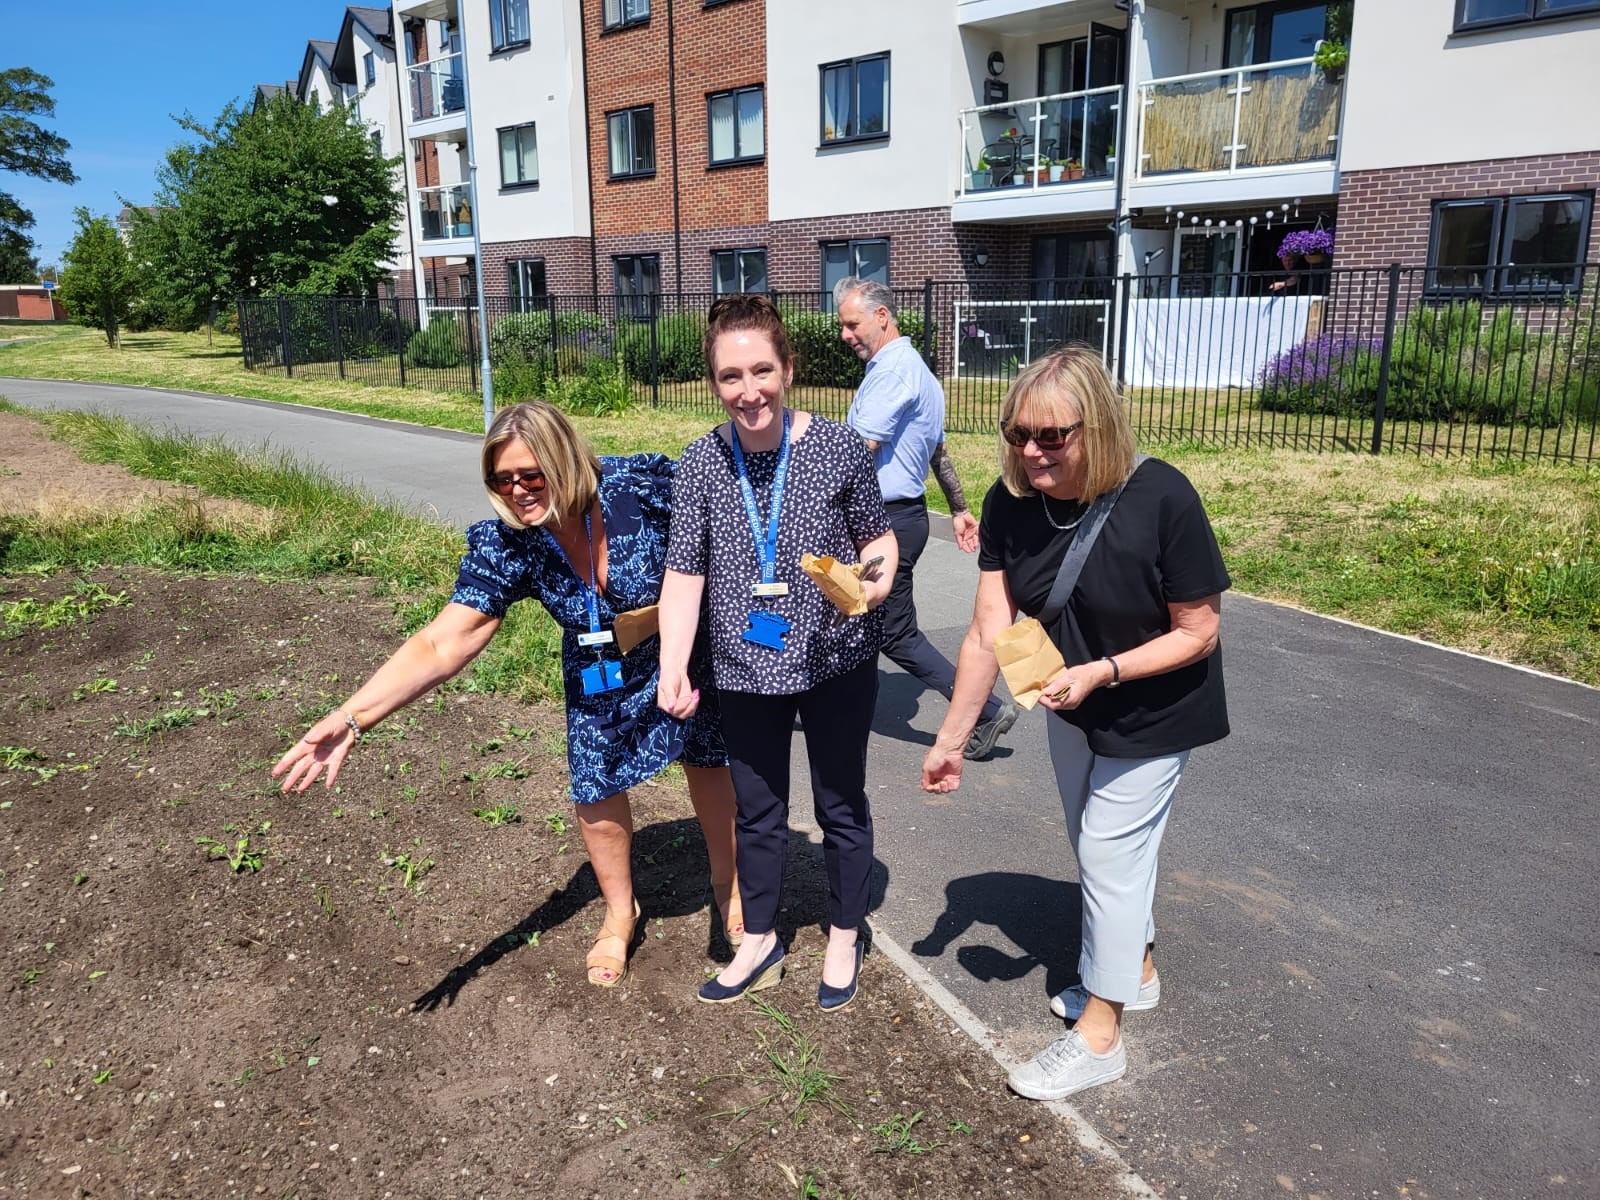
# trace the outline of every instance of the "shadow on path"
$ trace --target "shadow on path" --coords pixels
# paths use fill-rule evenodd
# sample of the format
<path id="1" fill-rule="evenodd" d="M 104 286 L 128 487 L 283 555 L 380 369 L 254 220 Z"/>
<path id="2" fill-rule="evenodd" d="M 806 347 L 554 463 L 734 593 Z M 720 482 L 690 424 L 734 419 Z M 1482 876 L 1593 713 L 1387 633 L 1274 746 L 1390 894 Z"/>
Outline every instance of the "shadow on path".
<path id="1" fill-rule="evenodd" d="M 1018 980 L 1042 964 L 1046 994 L 1053 995 L 1078 980 L 1077 962 L 1081 945 L 1081 890 L 1078 884 L 1012 872 L 989 872 L 950 880 L 945 889 L 946 906 L 930 931 L 911 946 L 911 952 L 922 958 L 939 958 L 951 944 L 977 925 L 990 925 L 1021 950 L 1012 955 L 990 944 L 969 944 L 958 947 L 954 958 L 972 977 L 982 982 Z"/>

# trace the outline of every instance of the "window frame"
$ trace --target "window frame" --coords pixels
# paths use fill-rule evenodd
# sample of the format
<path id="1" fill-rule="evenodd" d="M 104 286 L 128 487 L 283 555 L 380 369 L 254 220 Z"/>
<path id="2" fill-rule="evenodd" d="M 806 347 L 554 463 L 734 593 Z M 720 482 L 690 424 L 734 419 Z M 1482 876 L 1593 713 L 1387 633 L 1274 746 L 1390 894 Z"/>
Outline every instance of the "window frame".
<path id="1" fill-rule="evenodd" d="M 858 248 L 864 245 L 882 244 L 885 250 L 884 257 L 885 286 L 892 286 L 892 241 L 888 235 L 871 237 L 823 239 L 818 243 L 819 257 L 819 276 L 820 290 L 823 294 L 822 310 L 831 313 L 835 311 L 831 285 L 828 281 L 827 251 L 829 247 L 846 246 L 849 259 L 846 275 L 860 277 Z"/>
<path id="2" fill-rule="evenodd" d="M 376 68 L 375 53 L 370 51 L 363 54 L 363 69 L 366 86 L 370 88 L 376 84 Z"/>
<path id="3" fill-rule="evenodd" d="M 490 24 L 491 55 L 528 46 L 531 42 L 531 23 L 529 11 L 529 0 L 488 0 Z M 506 38 L 508 12 L 515 6 L 520 6 L 524 35 L 519 39 Z"/>
<path id="4" fill-rule="evenodd" d="M 646 25 L 650 22 L 651 11 L 650 0 L 601 0 L 602 34 L 609 33 Z M 628 16 L 627 9 L 630 4 L 642 3 L 644 7 L 644 15 Z M 607 9 L 612 3 L 616 3 L 619 16 L 614 22 L 606 16 Z"/>
<path id="5" fill-rule="evenodd" d="M 661 291 L 661 254 L 654 252 L 612 255 L 613 271 L 613 293 L 616 316 L 637 320 L 651 320 L 659 314 Z M 648 261 L 653 261 L 654 267 L 655 292 L 641 290 L 625 294 L 621 288 L 623 262 L 631 263 L 638 272 L 641 285 L 643 281 L 643 266 Z"/>
<path id="6" fill-rule="evenodd" d="M 819 64 L 818 148 L 889 140 L 892 132 L 892 81 L 891 50 L 878 52 Z M 859 112 L 859 98 L 860 94 L 859 69 L 862 63 L 882 60 L 885 65 L 884 127 L 882 131 L 867 134 L 827 137 L 826 111 L 827 75 L 830 70 L 848 67 L 851 72 L 851 96 L 854 112 Z"/>
<path id="7" fill-rule="evenodd" d="M 606 150 L 608 174 L 608 180 L 617 181 L 654 177 L 657 171 L 656 160 L 654 103 L 611 110 L 606 113 L 607 133 Z M 632 118 L 645 111 L 650 114 L 651 129 L 650 166 L 646 169 L 633 169 L 623 172 L 614 171 L 613 141 L 614 137 L 613 120 L 619 117 L 630 118 L 628 125 L 630 163 L 637 160 L 635 141 L 636 137 L 635 128 Z"/>
<path id="8" fill-rule="evenodd" d="M 546 259 L 541 256 L 524 256 L 506 260 L 507 293 L 512 311 L 525 312 L 549 308 L 548 274 Z M 537 263 L 540 278 L 544 284 L 543 290 L 535 291 L 525 290 L 524 268 Z"/>
<path id="9" fill-rule="evenodd" d="M 538 151 L 536 121 L 527 121 L 514 125 L 497 128 L 497 147 L 500 169 L 500 190 L 505 191 L 512 190 L 535 189 L 539 186 L 538 163 Z M 534 176 L 530 179 L 525 178 L 509 182 L 505 175 L 505 151 L 504 138 L 507 133 L 517 134 L 524 129 L 533 130 Z M 516 143 L 519 166 L 522 160 L 522 144 L 519 137 Z"/>
<path id="10" fill-rule="evenodd" d="M 728 294 L 750 294 L 746 291 L 735 293 L 725 293 L 718 290 L 717 260 L 720 255 L 742 256 L 749 254 L 760 254 L 762 261 L 762 274 L 766 285 L 759 294 L 771 294 L 770 261 L 768 246 L 745 246 L 717 248 L 710 251 L 712 289 L 713 295 L 718 297 Z M 741 259 L 735 257 L 736 274 L 741 276 L 739 283 L 744 284 Z"/>
<path id="11" fill-rule="evenodd" d="M 1554 286 L 1573 294 L 1581 289 L 1594 213 L 1594 191 L 1561 191 L 1494 196 L 1435 199 L 1431 204 L 1424 293 L 1434 297 L 1466 296 L 1492 300 L 1547 293 Z M 1578 255 L 1572 264 L 1555 264 L 1569 274 L 1568 280 L 1543 286 L 1506 281 L 1519 264 L 1510 261 L 1508 239 L 1514 226 L 1513 215 L 1519 204 L 1554 202 L 1579 202 L 1582 206 Z M 1442 212 L 1476 208 L 1489 208 L 1491 215 L 1489 240 L 1490 261 L 1481 265 L 1483 280 L 1479 286 L 1444 284 L 1437 282 L 1441 271 L 1478 269 L 1479 264 L 1440 265 L 1438 259 Z"/>
<path id="12" fill-rule="evenodd" d="M 1550 0 L 1524 0 L 1525 14 L 1501 17 L 1469 19 L 1465 13 L 1470 0 L 1455 0 L 1452 31 L 1456 34 L 1557 21 L 1600 15 L 1600 0 L 1587 0 L 1580 7 L 1560 9 L 1552 12 L 1547 6 Z"/>
<path id="13" fill-rule="evenodd" d="M 706 145 L 708 169 L 761 163 L 765 161 L 766 132 L 764 83 L 758 83 L 706 93 L 707 133 Z M 734 108 L 733 120 L 736 148 L 739 134 L 738 99 L 741 94 L 757 92 L 761 99 L 762 141 L 762 153 L 751 155 L 737 154 L 728 158 L 713 158 L 712 117 L 712 103 L 724 97 L 732 99 Z"/>

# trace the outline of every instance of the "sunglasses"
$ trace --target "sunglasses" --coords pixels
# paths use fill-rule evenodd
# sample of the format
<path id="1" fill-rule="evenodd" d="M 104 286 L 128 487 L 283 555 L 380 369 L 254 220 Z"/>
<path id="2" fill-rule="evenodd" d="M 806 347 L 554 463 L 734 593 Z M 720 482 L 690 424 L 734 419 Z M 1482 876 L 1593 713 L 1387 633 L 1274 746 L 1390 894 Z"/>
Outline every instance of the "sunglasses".
<path id="1" fill-rule="evenodd" d="M 485 483 L 499 495 L 509 497 L 519 485 L 526 491 L 539 492 L 545 489 L 547 481 L 544 472 L 536 470 L 492 474 L 485 477 Z"/>
<path id="2" fill-rule="evenodd" d="M 1043 451 L 1055 451 L 1062 448 L 1071 434 L 1081 428 L 1085 422 L 1080 420 L 1064 427 L 1048 427 L 1032 428 L 1014 423 L 1004 425 L 1000 431 L 1007 445 L 1017 448 L 1025 447 L 1030 440 Z"/>

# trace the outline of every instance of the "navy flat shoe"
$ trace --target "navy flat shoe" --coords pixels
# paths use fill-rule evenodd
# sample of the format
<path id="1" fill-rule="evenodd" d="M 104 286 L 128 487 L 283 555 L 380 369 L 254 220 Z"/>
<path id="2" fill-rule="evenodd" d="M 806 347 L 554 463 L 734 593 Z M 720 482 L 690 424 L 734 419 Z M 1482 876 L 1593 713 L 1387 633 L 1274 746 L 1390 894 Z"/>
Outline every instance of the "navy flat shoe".
<path id="1" fill-rule="evenodd" d="M 866 946 L 866 938 L 859 934 L 855 949 L 855 959 L 854 970 L 850 981 L 845 987 L 833 987 L 825 983 L 818 984 L 818 1007 L 827 1013 L 843 1010 L 854 999 L 858 989 L 859 975 Z"/>
<path id="2" fill-rule="evenodd" d="M 736 985 L 723 985 L 714 978 L 702 985 L 697 994 L 699 1000 L 706 1003 L 717 1004 L 729 1003 L 742 997 L 748 993 L 774 986 L 781 981 L 785 956 L 785 949 L 780 939 L 775 943 L 772 950 L 744 981 Z"/>

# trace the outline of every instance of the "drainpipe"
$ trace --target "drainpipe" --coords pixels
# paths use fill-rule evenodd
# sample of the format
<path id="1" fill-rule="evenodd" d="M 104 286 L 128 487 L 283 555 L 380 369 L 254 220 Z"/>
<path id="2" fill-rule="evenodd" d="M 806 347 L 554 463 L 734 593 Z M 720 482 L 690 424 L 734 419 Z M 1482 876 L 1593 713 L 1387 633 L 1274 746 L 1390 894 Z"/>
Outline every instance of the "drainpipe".
<path id="1" fill-rule="evenodd" d="M 679 152 L 675 73 L 675 38 L 673 0 L 667 0 L 668 39 L 669 104 L 672 150 L 673 224 L 676 292 L 681 300 L 683 288 L 682 265 L 681 195 L 679 173 Z"/>
<path id="2" fill-rule="evenodd" d="M 417 249 L 415 221 L 415 203 L 413 198 L 414 172 L 409 133 L 409 95 L 407 69 L 401 61 L 409 42 L 410 30 L 402 24 L 400 37 L 395 40 L 395 68 L 398 109 L 400 116 L 402 176 L 405 186 L 405 213 L 404 222 L 410 259 L 410 270 L 414 280 L 414 286 L 420 286 L 418 266 L 420 259 Z"/>
<path id="3" fill-rule="evenodd" d="M 1144 0 L 1128 0 L 1127 57 L 1121 101 L 1121 128 L 1118 134 L 1117 172 L 1114 182 L 1114 235 L 1116 239 L 1115 274 L 1119 278 L 1133 273 L 1131 226 L 1127 192 L 1127 178 L 1136 167 L 1137 139 L 1133 136 L 1136 119 L 1142 118 L 1142 113 L 1134 113 L 1138 103 L 1137 78 L 1138 51 L 1144 40 Z"/>
<path id="4" fill-rule="evenodd" d="M 474 259 L 474 280 L 477 304 L 481 363 L 480 374 L 485 432 L 489 429 L 494 417 L 493 383 L 491 371 L 486 299 L 484 291 L 481 228 L 483 220 L 483 209 L 479 200 L 470 78 L 470 65 L 465 18 L 460 19 L 461 57 L 468 163 L 468 183 L 472 209 L 472 235 Z"/>
<path id="5" fill-rule="evenodd" d="M 580 70 L 583 86 L 583 125 L 585 133 L 586 161 L 589 165 L 586 180 L 586 190 L 588 194 L 588 213 L 590 224 L 589 247 L 591 271 L 591 292 L 598 302 L 597 227 L 596 222 L 595 179 L 593 167 L 591 116 L 589 79 L 587 68 L 587 31 L 585 7 L 580 0 L 578 11 L 580 39 Z"/>

